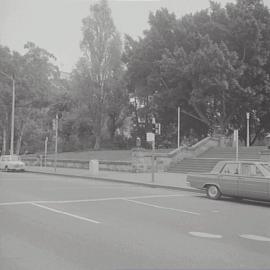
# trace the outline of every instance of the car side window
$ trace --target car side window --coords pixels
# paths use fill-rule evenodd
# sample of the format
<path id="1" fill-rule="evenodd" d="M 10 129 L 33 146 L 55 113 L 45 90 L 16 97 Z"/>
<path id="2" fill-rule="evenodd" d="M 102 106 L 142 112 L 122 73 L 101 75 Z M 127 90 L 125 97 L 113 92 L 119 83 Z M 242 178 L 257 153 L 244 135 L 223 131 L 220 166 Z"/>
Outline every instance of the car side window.
<path id="1" fill-rule="evenodd" d="M 227 174 L 232 175 L 239 174 L 239 164 L 237 163 L 229 163 L 225 165 L 221 171 L 222 174 Z"/>
<path id="2" fill-rule="evenodd" d="M 242 164 L 242 175 L 247 176 L 264 176 L 260 169 L 254 164 Z"/>

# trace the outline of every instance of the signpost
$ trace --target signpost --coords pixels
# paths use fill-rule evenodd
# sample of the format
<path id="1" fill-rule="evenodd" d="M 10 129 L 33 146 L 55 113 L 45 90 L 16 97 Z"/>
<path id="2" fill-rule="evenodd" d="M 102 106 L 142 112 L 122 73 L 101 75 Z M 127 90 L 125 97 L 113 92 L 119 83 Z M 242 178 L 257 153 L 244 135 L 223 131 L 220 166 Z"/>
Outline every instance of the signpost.
<path id="1" fill-rule="evenodd" d="M 152 153 L 151 157 L 152 169 L 152 176 L 151 178 L 153 183 L 155 180 L 155 159 L 154 161 L 155 157 L 155 134 L 150 132 L 149 132 L 145 135 L 147 135 L 147 142 L 150 142 L 152 145 Z"/>
<path id="2" fill-rule="evenodd" d="M 246 113 L 247 121 L 247 135 L 246 142 L 247 140 L 246 146 L 249 147 L 250 145 L 250 139 L 249 136 L 250 138 L 249 131 L 250 128 L 249 127 L 250 113 L 249 112 Z"/>
<path id="3" fill-rule="evenodd" d="M 54 162 L 54 170 L 56 173 L 57 164 L 57 160 L 58 144 L 58 114 L 56 114 L 56 118 L 54 120 L 53 124 L 53 128 L 55 131 L 55 147 Z"/>
<path id="4" fill-rule="evenodd" d="M 44 159 L 44 165 L 46 168 L 47 156 L 47 149 L 48 141 L 48 137 L 46 137 L 45 140 L 45 144 Z"/>
<path id="5" fill-rule="evenodd" d="M 239 155 L 239 139 L 238 130 L 234 130 L 234 140 L 236 147 L 236 161 L 238 161 Z"/>
<path id="6" fill-rule="evenodd" d="M 152 169 L 152 182 L 155 182 L 155 135 L 160 135 L 161 133 L 161 125 L 160 123 L 156 123 L 155 118 L 152 118 L 152 132 L 147 132 L 146 137 L 147 142 L 151 143 L 152 145 L 152 153 L 151 157 Z"/>
<path id="7" fill-rule="evenodd" d="M 178 147 L 179 149 L 180 145 L 180 107 L 178 107 L 178 141 L 177 139 L 178 143 L 177 141 Z"/>

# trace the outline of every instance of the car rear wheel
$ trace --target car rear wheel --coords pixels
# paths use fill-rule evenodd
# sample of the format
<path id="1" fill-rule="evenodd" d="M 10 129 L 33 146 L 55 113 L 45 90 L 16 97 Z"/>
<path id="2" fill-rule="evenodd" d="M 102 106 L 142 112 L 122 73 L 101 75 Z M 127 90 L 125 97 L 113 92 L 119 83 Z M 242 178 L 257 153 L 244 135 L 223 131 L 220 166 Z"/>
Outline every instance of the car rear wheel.
<path id="1" fill-rule="evenodd" d="M 208 198 L 215 200 L 218 200 L 221 196 L 221 192 L 219 190 L 217 186 L 213 185 L 209 185 L 207 188 L 207 194 Z"/>

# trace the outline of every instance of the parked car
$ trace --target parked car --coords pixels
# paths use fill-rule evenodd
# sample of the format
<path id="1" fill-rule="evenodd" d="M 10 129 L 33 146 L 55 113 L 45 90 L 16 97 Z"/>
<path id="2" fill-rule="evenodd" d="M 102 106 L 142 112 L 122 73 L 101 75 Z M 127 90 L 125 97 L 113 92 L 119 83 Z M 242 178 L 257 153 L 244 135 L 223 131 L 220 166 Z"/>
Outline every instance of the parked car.
<path id="1" fill-rule="evenodd" d="M 25 171 L 25 163 L 21 161 L 19 156 L 17 155 L 4 155 L 0 157 L 0 170 L 9 171 Z"/>
<path id="2" fill-rule="evenodd" d="M 232 197 L 253 199 L 270 201 L 270 163 L 264 162 L 242 161 L 219 161 L 210 173 L 196 174 L 189 174 L 187 177 L 187 183 L 192 187 L 206 190 L 206 193 L 209 198 L 217 200 L 223 195 Z"/>

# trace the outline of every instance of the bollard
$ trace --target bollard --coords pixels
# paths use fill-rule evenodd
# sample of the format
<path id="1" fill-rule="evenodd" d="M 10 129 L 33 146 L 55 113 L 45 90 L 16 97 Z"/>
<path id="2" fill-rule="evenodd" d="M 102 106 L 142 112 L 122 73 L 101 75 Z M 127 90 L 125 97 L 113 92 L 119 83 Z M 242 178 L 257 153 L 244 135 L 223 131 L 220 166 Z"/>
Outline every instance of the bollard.
<path id="1" fill-rule="evenodd" d="M 89 163 L 89 170 L 91 174 L 98 174 L 99 172 L 99 161 L 97 160 L 90 160 Z"/>

